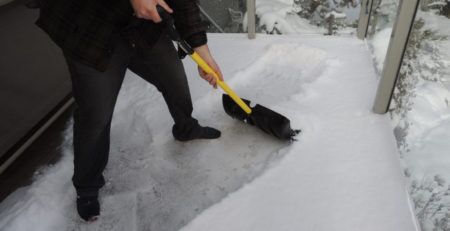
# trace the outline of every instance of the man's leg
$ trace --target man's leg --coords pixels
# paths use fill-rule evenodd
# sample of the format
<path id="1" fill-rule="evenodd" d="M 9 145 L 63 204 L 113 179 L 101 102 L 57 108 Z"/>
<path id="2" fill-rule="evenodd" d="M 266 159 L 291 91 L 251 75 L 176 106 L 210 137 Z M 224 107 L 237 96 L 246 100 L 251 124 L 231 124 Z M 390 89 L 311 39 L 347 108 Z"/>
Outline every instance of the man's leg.
<path id="1" fill-rule="evenodd" d="M 158 90 L 162 93 L 171 114 L 175 123 L 172 130 L 174 136 L 177 140 L 184 141 L 203 138 L 211 139 L 220 137 L 220 132 L 215 129 L 207 127 L 201 127 L 196 120 L 191 116 L 193 109 L 188 83 L 183 65 L 172 42 L 166 36 L 162 36 L 153 47 L 137 47 L 140 53 L 132 58 L 129 66 L 130 70 L 149 82 L 156 86 Z"/>
<path id="2" fill-rule="evenodd" d="M 97 199 L 99 190 L 105 183 L 103 172 L 108 160 L 110 136 L 110 128 L 112 116 L 118 93 L 122 84 L 130 55 L 125 45 L 121 44 L 116 50 L 108 69 L 104 72 L 98 71 L 77 61 L 66 55 L 66 60 L 68 64 L 71 76 L 74 96 L 77 108 L 74 114 L 73 142 L 74 148 L 74 174 L 72 180 L 77 192 L 78 199 L 77 202 L 79 215 L 84 219 L 88 220 L 93 216 L 98 215 L 98 203 Z M 85 207 L 79 207 L 84 203 Z M 80 198 L 86 201 L 79 201 Z"/>

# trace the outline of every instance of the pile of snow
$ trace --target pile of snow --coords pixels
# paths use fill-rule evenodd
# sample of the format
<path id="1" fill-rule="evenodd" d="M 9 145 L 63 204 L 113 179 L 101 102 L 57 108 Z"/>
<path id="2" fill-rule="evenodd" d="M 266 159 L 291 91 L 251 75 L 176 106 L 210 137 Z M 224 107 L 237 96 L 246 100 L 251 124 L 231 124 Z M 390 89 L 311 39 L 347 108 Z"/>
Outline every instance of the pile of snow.
<path id="1" fill-rule="evenodd" d="M 325 18 L 330 18 L 328 17 L 333 16 L 337 19 L 344 19 L 348 16 L 344 13 L 340 13 L 333 10 L 333 11 L 330 12 L 325 15 Z"/>
<path id="2" fill-rule="evenodd" d="M 301 43 L 309 45 L 283 44 L 271 47 L 266 55 L 248 69 L 240 78 L 250 73 L 261 81 L 271 80 L 273 85 L 260 91 L 267 90 L 283 82 L 289 81 L 289 86 L 296 85 L 294 94 L 278 103 L 274 108 L 291 118 L 295 127 L 299 122 L 303 131 L 299 141 L 284 149 L 287 154 L 279 163 L 254 181 L 207 210 L 185 227 L 181 231 L 200 231 L 207 230 L 224 231 L 253 230 L 257 231 L 288 230 L 361 230 L 406 231 L 417 230 L 407 198 L 406 188 L 399 163 L 397 149 L 388 118 L 370 113 L 377 80 L 363 43 L 352 39 L 326 39 L 317 37 L 310 40 L 300 39 Z M 272 97 L 278 97 L 282 94 L 277 93 L 261 92 L 256 98 L 267 97 L 261 102 L 267 102 Z M 319 62 L 320 72 L 305 72 L 305 62 L 308 70 Z M 289 60 L 294 66 L 283 66 L 284 60 Z M 285 92 L 290 92 L 292 88 L 285 86 Z M 324 51 L 316 47 L 328 47 Z M 265 58 L 274 60 L 266 63 Z M 257 66 L 257 71 L 251 70 Z"/>
<path id="3" fill-rule="evenodd" d="M 376 33 L 369 43 L 371 46 L 373 52 L 373 56 L 375 64 L 376 70 L 380 73 L 381 73 L 383 69 L 384 63 L 388 49 L 391 35 L 392 31 L 392 27 L 388 27 L 383 29 Z"/>
<path id="4" fill-rule="evenodd" d="M 260 25 L 265 25 L 267 30 L 268 31 L 272 31 L 276 25 L 279 30 L 283 33 L 295 33 L 296 31 L 286 19 L 287 14 L 291 13 L 294 2 L 293 0 L 279 0 L 275 1 L 271 0 L 257 0 L 256 3 L 256 13 L 260 21 Z"/>

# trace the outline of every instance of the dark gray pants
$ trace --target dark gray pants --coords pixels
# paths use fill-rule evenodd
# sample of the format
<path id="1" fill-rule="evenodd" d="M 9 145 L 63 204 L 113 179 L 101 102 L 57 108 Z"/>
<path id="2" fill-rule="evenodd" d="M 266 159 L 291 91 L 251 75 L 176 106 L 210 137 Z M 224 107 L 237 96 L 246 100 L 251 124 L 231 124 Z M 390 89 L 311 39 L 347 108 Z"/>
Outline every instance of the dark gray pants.
<path id="1" fill-rule="evenodd" d="M 74 114 L 74 134 L 73 138 L 74 152 L 74 174 L 72 180 L 78 195 L 96 195 L 98 191 L 105 183 L 103 172 L 108 160 L 110 141 L 110 129 L 113 112 L 117 97 L 123 81 L 125 72 L 128 68 L 148 82 L 156 86 L 163 95 L 175 124 L 173 128 L 173 135 L 180 138 L 186 135 L 197 125 L 197 121 L 191 117 L 192 105 L 188 84 L 182 62 L 179 58 L 172 42 L 166 36 L 162 36 L 153 47 L 146 47 L 145 43 L 137 43 L 123 38 L 117 42 L 116 48 L 108 68 L 104 73 L 83 64 L 70 57 L 66 56 L 72 80 L 74 97 L 76 102 L 77 108 Z"/>

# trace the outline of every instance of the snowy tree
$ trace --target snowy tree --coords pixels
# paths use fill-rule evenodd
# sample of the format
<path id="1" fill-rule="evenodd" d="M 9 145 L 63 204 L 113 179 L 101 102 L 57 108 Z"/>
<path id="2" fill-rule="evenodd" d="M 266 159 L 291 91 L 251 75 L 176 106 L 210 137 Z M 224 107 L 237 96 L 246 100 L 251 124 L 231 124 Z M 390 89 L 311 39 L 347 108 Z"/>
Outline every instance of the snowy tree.
<path id="1" fill-rule="evenodd" d="M 345 7 L 350 8 L 348 7 L 353 7 L 353 8 L 357 7 L 358 4 L 356 0 L 333 0 L 333 2 L 336 6 Z"/>
<path id="2" fill-rule="evenodd" d="M 442 9 L 440 13 L 448 18 L 450 18 L 450 1 L 447 1 L 447 3 Z"/>
<path id="3" fill-rule="evenodd" d="M 359 5 L 357 0 L 256 0 L 257 27 L 257 31 L 270 34 L 301 33 L 312 33 L 323 32 L 325 27 L 328 35 L 335 34 L 339 29 L 350 26 L 355 27 L 355 23 L 356 18 L 353 16 L 353 21 L 349 20 L 345 11 L 348 9 L 357 9 Z M 244 31 L 246 24 L 246 19 L 244 16 Z"/>
<path id="4" fill-rule="evenodd" d="M 424 11 L 434 11 L 440 13 L 442 12 L 443 13 L 444 8 L 450 4 L 450 2 L 447 0 L 422 0 L 420 3 L 421 10 Z"/>
<path id="5" fill-rule="evenodd" d="M 310 23 L 319 26 L 326 27 L 328 30 L 328 34 L 335 34 L 338 29 L 349 25 L 347 23 L 345 20 L 346 16 L 343 9 L 348 8 L 355 8 L 358 6 L 358 2 L 355 0 L 296 0 L 295 4 L 299 5 L 302 10 L 298 12 L 299 16 L 310 20 Z"/>
<path id="6" fill-rule="evenodd" d="M 411 183 L 410 191 L 409 192 L 414 203 L 416 214 L 420 222 L 421 230 L 440 231 L 446 231 L 450 230 L 450 205 L 442 202 L 450 199 L 450 187 L 442 177 L 436 174 L 433 178 L 427 178 L 420 180 L 414 179 Z"/>
<path id="7" fill-rule="evenodd" d="M 374 0 L 373 5 L 373 10 L 371 18 L 369 35 L 373 36 L 376 32 L 386 28 L 388 27 L 392 28 L 395 20 L 396 19 L 397 11 L 399 4 L 399 0 Z"/>

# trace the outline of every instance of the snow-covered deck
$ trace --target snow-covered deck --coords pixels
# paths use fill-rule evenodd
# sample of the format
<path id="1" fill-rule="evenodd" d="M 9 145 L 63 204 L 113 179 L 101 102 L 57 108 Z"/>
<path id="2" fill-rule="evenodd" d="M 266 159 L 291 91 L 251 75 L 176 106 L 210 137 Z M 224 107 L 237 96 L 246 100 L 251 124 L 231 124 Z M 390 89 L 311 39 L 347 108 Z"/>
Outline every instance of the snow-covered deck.
<path id="1" fill-rule="evenodd" d="M 162 99 L 156 89 L 131 73 L 127 77 L 121 92 L 113 121 L 111 155 L 106 174 L 108 182 L 101 193 L 102 215 L 97 222 L 87 225 L 81 222 L 75 213 L 74 200 L 75 195 L 70 180 L 73 167 L 70 146 L 70 126 L 68 130 L 66 153 L 60 163 L 47 169 L 30 187 L 18 191 L 0 205 L 0 230 L 141 230 L 170 231 L 181 230 L 244 231 L 286 230 L 348 231 L 353 230 L 414 231 L 416 227 L 408 199 L 391 125 L 387 117 L 370 113 L 377 84 L 377 80 L 369 53 L 364 43 L 352 37 L 326 37 L 318 35 L 300 36 L 258 36 L 256 40 L 247 40 L 245 35 L 209 35 L 209 42 L 228 83 L 243 97 L 276 110 L 291 119 L 292 126 L 304 130 L 296 142 L 291 144 L 278 141 L 253 128 L 233 120 L 223 112 L 220 92 L 213 90 L 196 76 L 196 66 L 189 59 L 185 62 L 194 103 L 194 114 L 202 124 L 215 126 L 222 130 L 222 138 L 214 141 L 176 142 L 171 136 L 171 119 Z"/>

